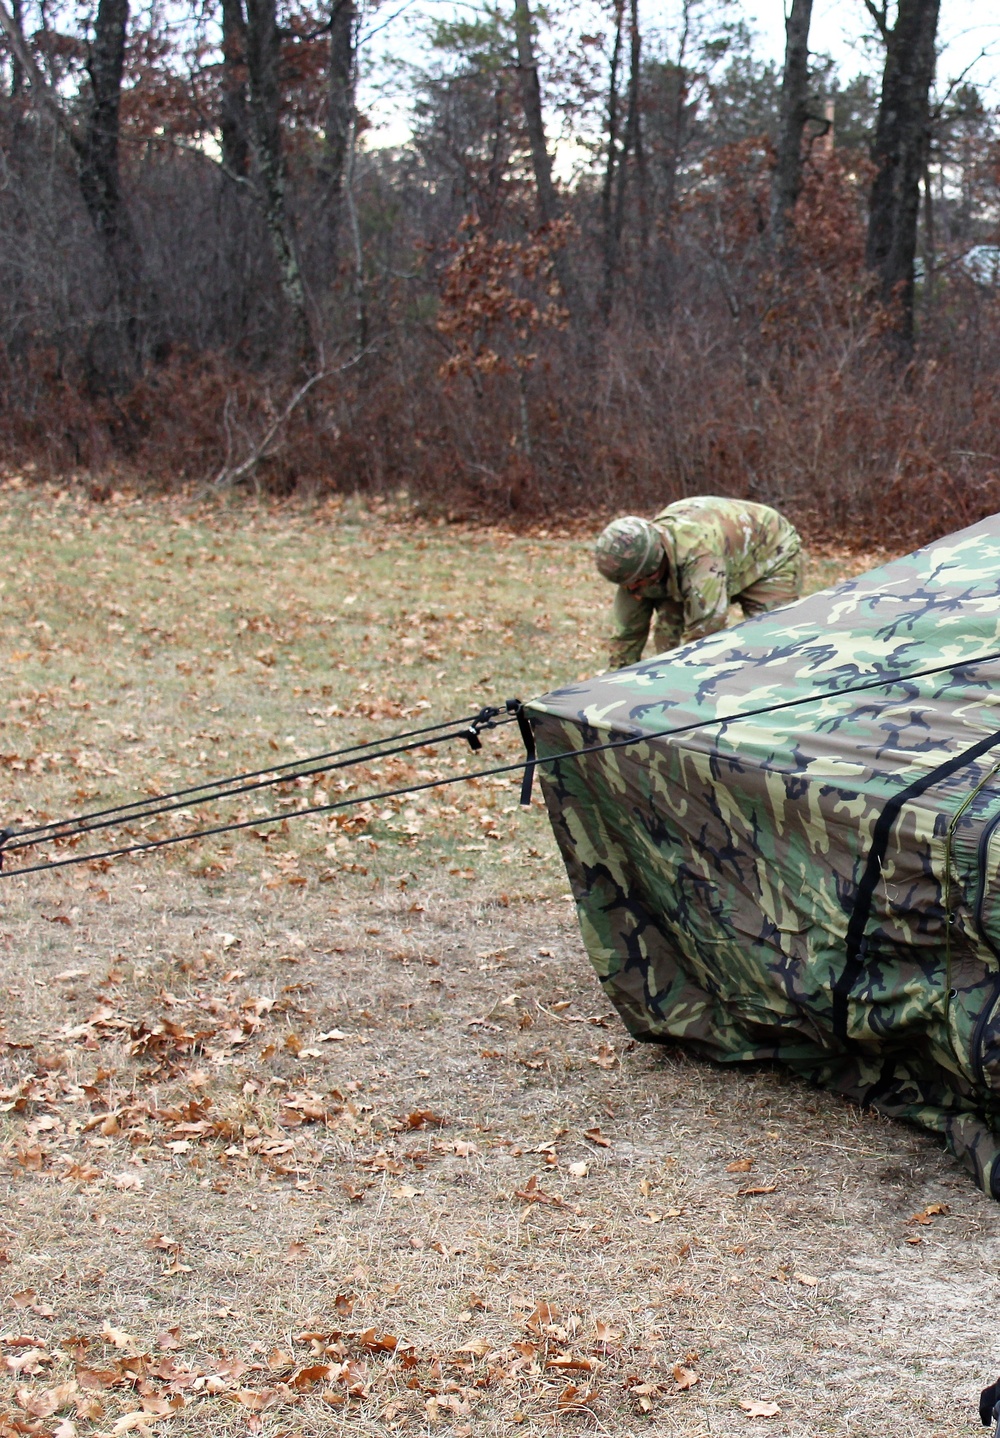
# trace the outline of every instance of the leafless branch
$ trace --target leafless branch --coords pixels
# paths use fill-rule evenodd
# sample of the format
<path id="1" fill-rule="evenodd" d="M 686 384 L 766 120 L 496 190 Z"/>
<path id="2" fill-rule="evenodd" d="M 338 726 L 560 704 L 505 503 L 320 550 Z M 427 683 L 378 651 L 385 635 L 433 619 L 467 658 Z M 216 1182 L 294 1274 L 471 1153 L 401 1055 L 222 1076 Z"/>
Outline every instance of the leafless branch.
<path id="1" fill-rule="evenodd" d="M 888 20 L 887 7 L 884 3 L 880 9 L 872 0 L 863 0 L 864 5 L 875 24 L 883 43 L 888 40 Z"/>
<path id="2" fill-rule="evenodd" d="M 6 35 L 14 55 L 28 79 L 32 94 L 37 104 L 51 114 L 59 127 L 74 144 L 76 139 L 71 122 L 57 94 L 42 74 L 32 54 L 21 27 L 3 0 L 0 0 L 0 27 Z"/>
<path id="3" fill-rule="evenodd" d="M 282 429 L 308 394 L 325 379 L 344 373 L 358 364 L 364 356 L 371 352 L 378 341 L 374 341 L 341 365 L 333 368 L 322 367 L 301 384 L 283 409 L 273 420 L 258 443 L 253 448 L 247 458 L 234 467 L 230 464 L 231 442 L 231 431 L 228 400 L 223 414 L 227 440 L 227 458 L 222 468 L 212 482 L 212 487 L 217 490 L 233 486 L 249 476 L 260 462 L 275 452 L 271 447 Z"/>
<path id="4" fill-rule="evenodd" d="M 943 95 L 931 111 L 930 119 L 933 124 L 941 119 L 946 105 L 954 93 L 958 89 L 975 66 L 989 54 L 987 47 L 982 47 L 978 53 L 963 69 L 958 76 L 950 80 Z"/>

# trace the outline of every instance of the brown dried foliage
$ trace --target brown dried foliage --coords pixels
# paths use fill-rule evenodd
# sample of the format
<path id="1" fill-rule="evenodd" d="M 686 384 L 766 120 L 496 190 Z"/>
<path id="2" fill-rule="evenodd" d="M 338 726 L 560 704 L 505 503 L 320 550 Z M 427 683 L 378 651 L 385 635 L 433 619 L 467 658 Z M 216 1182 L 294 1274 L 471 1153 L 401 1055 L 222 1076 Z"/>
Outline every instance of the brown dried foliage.
<path id="1" fill-rule="evenodd" d="M 712 153 L 672 229 L 658 237 L 648 255 L 627 254 L 631 276 L 607 331 L 585 315 L 569 327 L 552 257 L 564 245 L 578 274 L 593 273 L 593 239 L 581 223 L 502 235 L 467 216 L 456 239 L 427 258 L 421 283 L 431 323 L 412 323 L 407 294 L 387 279 L 380 297 L 384 332 L 356 367 L 323 379 L 283 425 L 250 476 L 255 487 L 271 494 L 407 490 L 421 504 L 464 515 L 511 514 L 524 518 L 653 507 L 692 491 L 734 493 L 780 505 L 808 532 L 863 542 L 873 533 L 895 546 L 922 541 L 1000 508 L 1000 473 L 993 440 L 1000 422 L 998 297 L 954 273 L 923 320 L 917 357 L 902 369 L 881 341 L 894 316 L 873 303 L 862 261 L 867 169 L 839 152 L 810 159 L 790 253 L 780 258 L 770 250 L 766 222 L 770 154 L 765 144 L 745 140 Z M 41 342 L 18 357 L 0 356 L 0 441 L 11 460 L 46 474 L 118 475 L 158 488 L 205 481 L 253 451 L 301 383 L 301 375 L 214 352 L 176 349 L 161 356 L 125 393 L 94 394 L 83 363 Z"/>

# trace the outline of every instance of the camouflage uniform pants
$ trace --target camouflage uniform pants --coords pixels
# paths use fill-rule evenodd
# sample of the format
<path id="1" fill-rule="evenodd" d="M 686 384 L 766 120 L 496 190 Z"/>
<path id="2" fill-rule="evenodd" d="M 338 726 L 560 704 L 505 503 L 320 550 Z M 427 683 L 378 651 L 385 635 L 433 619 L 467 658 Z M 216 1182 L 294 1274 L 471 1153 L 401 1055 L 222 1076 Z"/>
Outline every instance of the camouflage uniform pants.
<path id="1" fill-rule="evenodd" d="M 790 556 L 770 575 L 754 583 L 732 599 L 741 606 L 746 617 L 751 618 L 797 599 L 801 596 L 802 578 L 802 556 L 800 551 Z"/>

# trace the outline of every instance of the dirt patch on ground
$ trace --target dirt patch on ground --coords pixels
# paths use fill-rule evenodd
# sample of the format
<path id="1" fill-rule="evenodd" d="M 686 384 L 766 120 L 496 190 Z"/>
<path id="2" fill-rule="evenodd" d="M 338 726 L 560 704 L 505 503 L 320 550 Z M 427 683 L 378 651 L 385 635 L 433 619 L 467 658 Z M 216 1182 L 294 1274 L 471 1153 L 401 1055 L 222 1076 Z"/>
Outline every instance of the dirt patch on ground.
<path id="1" fill-rule="evenodd" d="M 285 821 L 110 868 L 103 862 L 0 883 L 0 1435 L 320 1433 L 630 1434 L 953 1437 L 974 1431 L 977 1390 L 1000 1366 L 989 1284 L 1000 1260 L 996 1209 L 931 1139 L 772 1072 L 731 1071 L 629 1042 L 591 973 L 541 804 L 521 815 L 512 775 L 358 807 L 350 818 L 296 817 L 296 809 L 519 756 L 516 732 L 489 735 L 485 754 L 422 752 L 199 815 Z M 399 526 L 349 506 L 322 512 L 203 511 L 123 499 L 95 506 L 70 489 L 46 495 L 0 492 L 0 669 L 5 681 L 3 823 L 25 823 L 360 741 L 547 689 L 600 667 L 609 598 L 581 537 Z M 834 551 L 809 557 L 810 589 L 866 566 L 864 557 Z"/>
<path id="2" fill-rule="evenodd" d="M 4 1333 L 10 1422 L 37 1419 L 40 1432 L 112 1432 L 156 1424 L 175 1432 L 321 1433 L 335 1421 L 366 1434 L 445 1425 L 464 1433 L 568 1431 L 807 1435 L 904 1431 L 927 1436 L 970 1432 L 976 1395 L 998 1358 L 985 1276 L 997 1265 L 996 1210 L 931 1140 L 772 1072 L 730 1071 L 627 1040 L 590 973 L 568 901 L 506 904 L 485 888 L 460 899 L 380 888 L 351 902 L 259 886 L 218 896 L 183 891 L 169 874 L 127 868 L 81 884 L 73 902 L 55 879 L 11 897 L 4 916 Z"/>

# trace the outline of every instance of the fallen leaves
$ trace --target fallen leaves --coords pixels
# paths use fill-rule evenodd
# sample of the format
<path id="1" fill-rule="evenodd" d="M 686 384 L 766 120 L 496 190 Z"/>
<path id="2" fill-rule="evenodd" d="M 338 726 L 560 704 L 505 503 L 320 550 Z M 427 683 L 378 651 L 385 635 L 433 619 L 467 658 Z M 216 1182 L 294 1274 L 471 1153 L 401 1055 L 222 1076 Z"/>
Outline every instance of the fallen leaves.
<path id="1" fill-rule="evenodd" d="M 595 1341 L 605 1349 L 618 1345 L 623 1337 L 622 1331 L 612 1329 L 604 1320 L 595 1320 Z"/>
<path id="2" fill-rule="evenodd" d="M 639 1221 L 644 1224 L 649 1225 L 659 1224 L 665 1220 L 683 1216 L 685 1210 L 675 1207 L 671 1207 L 662 1211 L 648 1210 L 645 1214 Z"/>
<path id="3" fill-rule="evenodd" d="M 560 1196 L 548 1193 L 538 1187 L 538 1180 L 536 1175 L 532 1175 L 522 1189 L 515 1190 L 514 1197 L 528 1204 L 539 1204 L 563 1207 L 566 1201 Z"/>
<path id="4" fill-rule="evenodd" d="M 392 1334 L 373 1328 L 356 1333 L 308 1331 L 294 1341 L 308 1346 L 312 1356 L 303 1363 L 290 1349 L 274 1347 L 263 1362 L 247 1363 L 235 1358 L 217 1359 L 207 1365 L 183 1362 L 176 1354 L 182 1343 L 179 1327 L 160 1331 L 155 1357 L 131 1334 L 106 1322 L 98 1337 L 79 1335 L 64 1342 L 65 1357 L 57 1357 L 25 1337 L 0 1339 L 0 1346 L 14 1351 L 3 1356 L 5 1369 L 18 1378 L 44 1375 L 57 1361 L 73 1361 L 74 1376 L 63 1384 L 19 1387 L 16 1392 L 17 1406 L 32 1419 L 45 1419 L 65 1409 L 75 1409 L 75 1418 L 95 1421 L 104 1416 L 106 1434 L 144 1430 L 199 1400 L 216 1398 L 252 1415 L 297 1404 L 303 1395 L 325 1385 L 322 1400 L 334 1408 L 368 1398 L 373 1375 L 368 1359 L 411 1370 L 422 1362 L 431 1377 L 441 1372 L 441 1360 L 430 1354 L 419 1360 L 411 1346 Z M 441 1412 L 469 1413 L 469 1395 L 463 1391 L 457 1406 L 451 1400 L 457 1386 L 451 1383 L 442 1395 L 432 1383 L 431 1390 L 440 1400 Z M 103 1347 L 115 1355 L 98 1368 L 87 1359 L 88 1350 Z M 126 1402 L 126 1409 L 110 1419 L 104 1409 L 114 1396 Z M 255 1384 L 245 1381 L 257 1375 L 264 1380 Z M 0 1434 L 7 1432 L 0 1414 Z M 14 1426 L 14 1432 L 36 1431 Z M 138 1407 L 128 1402 L 137 1396 Z"/>
<path id="5" fill-rule="evenodd" d="M 45 1418 L 73 1405 L 75 1399 L 80 1390 L 78 1384 L 74 1381 L 41 1390 L 33 1390 L 22 1388 L 17 1390 L 16 1397 L 19 1406 L 33 1417 Z"/>
<path id="6" fill-rule="evenodd" d="M 584 1131 L 584 1138 L 594 1145 L 604 1148 L 610 1148 L 612 1145 L 612 1141 L 608 1136 L 604 1135 L 599 1127 L 593 1127 Z"/>
<path id="7" fill-rule="evenodd" d="M 405 1125 L 411 1129 L 421 1129 L 427 1127 L 446 1127 L 450 1120 L 427 1109 L 419 1109 L 409 1113 L 405 1117 Z"/>
<path id="8" fill-rule="evenodd" d="M 38 1375 L 46 1366 L 53 1364 L 53 1357 L 41 1346 L 26 1346 L 23 1350 L 5 1358 L 5 1366 L 10 1373 L 17 1375 Z M 14 1343 L 23 1342 L 25 1340 L 14 1340 Z"/>
<path id="9" fill-rule="evenodd" d="M 610 1070 L 620 1061 L 613 1045 L 605 1042 L 600 1044 L 596 1054 L 589 1056 L 588 1062 L 604 1070 Z"/>
<path id="10" fill-rule="evenodd" d="M 546 1360 L 545 1368 L 563 1371 L 593 1372 L 597 1366 L 596 1361 L 588 1356 L 575 1354 L 568 1352 L 562 1352 Z"/>
<path id="11" fill-rule="evenodd" d="M 57 1316 L 55 1312 L 49 1305 L 39 1302 L 36 1290 L 30 1288 L 10 1294 L 8 1301 L 15 1310 L 27 1310 L 44 1319 L 53 1319 Z"/>
<path id="12" fill-rule="evenodd" d="M 140 1353 L 141 1349 L 136 1339 L 120 1328 L 116 1328 L 105 1322 L 101 1331 L 102 1338 L 117 1349 L 133 1354 Z"/>
<path id="13" fill-rule="evenodd" d="M 925 1226 L 930 1224 L 935 1217 L 946 1216 L 950 1214 L 950 1207 L 947 1203 L 937 1202 L 929 1205 L 922 1210 L 912 1215 L 906 1222 L 911 1225 L 915 1224 Z"/>
<path id="14" fill-rule="evenodd" d="M 248 1079 L 243 1094 L 249 1101 L 239 1114 L 215 1112 L 213 1097 L 206 1091 L 212 1080 L 211 1070 L 186 1067 L 192 1057 L 205 1057 L 224 1070 L 237 1048 L 246 1053 L 274 1015 L 288 1011 L 298 985 L 288 985 L 283 998 L 255 995 L 242 999 L 195 991 L 183 1000 L 161 989 L 159 999 L 173 1015 L 184 1005 L 210 1013 L 213 1023 L 184 1024 L 172 1017 L 134 1019 L 103 998 L 85 1023 L 60 1030 L 60 1039 L 84 1050 L 100 1049 L 104 1043 L 127 1041 L 131 1056 L 142 1064 L 128 1090 L 116 1088 L 114 1070 L 99 1068 L 93 1082 L 77 1083 L 59 1069 L 41 1069 L 0 1092 L 0 1112 L 14 1113 L 23 1123 L 26 1137 L 15 1137 L 2 1151 L 25 1173 L 48 1175 L 86 1185 L 104 1182 L 122 1193 L 142 1191 L 151 1149 L 197 1167 L 203 1154 L 224 1165 L 256 1161 L 278 1177 L 295 1171 L 289 1156 L 301 1149 L 311 1157 L 311 1145 L 291 1135 L 311 1125 L 346 1128 L 358 1138 L 364 1135 L 369 1107 L 334 1089 L 327 1093 L 283 1084 L 278 1105 L 268 1102 L 267 1083 Z M 104 1176 L 102 1169 L 78 1154 L 81 1137 L 91 1149 L 109 1147 L 120 1139 L 145 1156 Z M 142 1090 L 157 1082 L 166 1070 L 175 1084 L 187 1083 L 190 1095 L 170 1105 L 143 1100 Z M 448 1120 L 428 1109 L 414 1110 L 389 1126 L 393 1132 L 445 1125 Z M 298 1047 L 298 1059 L 320 1052 Z M 176 1264 L 172 1273 L 191 1271 L 184 1265 Z M 235 980 L 243 974 L 234 970 L 224 977 Z M 274 1044 L 267 1044 L 261 1054 L 274 1053 Z M 107 983 L 119 978 L 109 971 Z"/>
<path id="15" fill-rule="evenodd" d="M 146 1335 L 108 1320 L 96 1337 L 77 1336 L 65 1348 L 75 1367 L 68 1385 L 52 1383 L 53 1356 L 40 1340 L 10 1341 L 2 1351 L 8 1373 L 20 1384 L 18 1404 L 27 1421 L 47 1422 L 50 1436 L 60 1414 L 64 1437 L 99 1418 L 103 1435 L 151 1433 L 181 1410 L 211 1400 L 238 1410 L 254 1432 L 261 1419 L 291 1410 L 309 1395 L 341 1416 L 353 1405 L 392 1392 L 385 1412 L 417 1414 L 431 1427 L 474 1422 L 475 1405 L 482 1387 L 513 1388 L 523 1408 L 533 1404 L 550 1413 L 590 1412 L 599 1399 L 599 1374 L 610 1364 L 627 1362 L 621 1333 L 597 1319 L 588 1341 L 580 1313 L 564 1314 L 553 1301 L 540 1298 L 523 1318 L 526 1338 L 499 1348 L 486 1334 L 476 1333 L 448 1355 L 420 1352 L 398 1335 L 376 1326 L 353 1330 L 311 1330 L 271 1348 L 254 1361 L 236 1359 L 184 1360 L 185 1336 L 177 1323 Z M 145 1246 L 176 1261 L 181 1246 L 172 1232 L 153 1232 Z M 490 1310 L 486 1298 L 472 1292 L 460 1319 L 480 1323 Z M 635 1402 L 650 1409 L 661 1385 L 629 1379 Z M 348 1289 L 337 1292 L 332 1304 L 339 1318 L 349 1318 L 359 1298 Z M 308 1261 L 311 1247 L 302 1239 L 291 1241 L 283 1256 L 290 1262 Z M 697 1373 L 678 1364 L 673 1389 L 679 1394 L 698 1381 Z M 424 1164 L 435 1149 L 458 1156 L 455 1142 L 423 1145 L 414 1152 Z M 409 1153 L 396 1160 L 382 1149 L 368 1160 L 385 1171 L 392 1165 L 405 1166 Z M 16 1295 L 21 1311 L 29 1312 L 38 1295 L 27 1288 Z M 533 1202 L 544 1202 L 536 1182 L 525 1189 Z"/>
<path id="16" fill-rule="evenodd" d="M 653 1404 L 652 1400 L 661 1390 L 659 1383 L 645 1382 L 641 1383 L 633 1383 L 628 1390 L 629 1394 L 636 1402 L 641 1412 L 648 1414 L 652 1412 Z"/>
<path id="17" fill-rule="evenodd" d="M 758 1418 L 770 1418 L 779 1416 L 781 1412 L 780 1406 L 776 1402 L 770 1401 L 740 1399 L 739 1406 L 749 1417 Z"/>
<path id="18" fill-rule="evenodd" d="M 560 1311 L 557 1306 L 546 1301 L 539 1301 L 525 1320 L 525 1325 L 530 1331 L 540 1334 L 546 1329 L 555 1325 L 560 1315 Z"/>
<path id="19" fill-rule="evenodd" d="M 373 1327 L 356 1336 L 356 1341 L 360 1347 L 370 1352 L 387 1353 L 394 1353 L 400 1345 L 400 1340 L 394 1335 L 387 1333 L 380 1333 Z"/>
<path id="20" fill-rule="evenodd" d="M 596 1390 L 590 1388 L 582 1389 L 573 1384 L 568 1384 L 560 1393 L 557 1400 L 557 1407 L 561 1410 L 583 1409 L 592 1404 L 596 1397 Z"/>
<path id="21" fill-rule="evenodd" d="M 470 1355 L 475 1358 L 483 1358 L 490 1352 L 492 1345 L 484 1338 L 477 1338 L 455 1350 L 456 1354 L 461 1355 Z"/>

